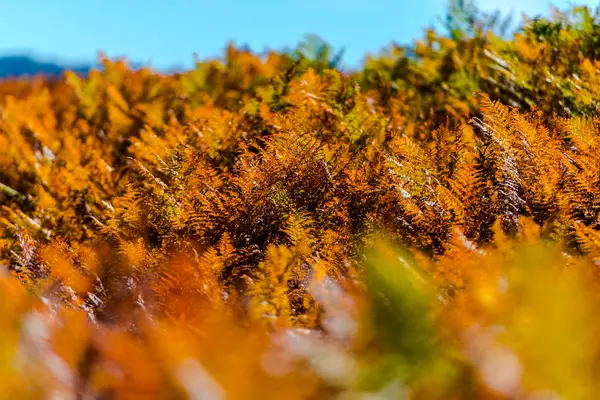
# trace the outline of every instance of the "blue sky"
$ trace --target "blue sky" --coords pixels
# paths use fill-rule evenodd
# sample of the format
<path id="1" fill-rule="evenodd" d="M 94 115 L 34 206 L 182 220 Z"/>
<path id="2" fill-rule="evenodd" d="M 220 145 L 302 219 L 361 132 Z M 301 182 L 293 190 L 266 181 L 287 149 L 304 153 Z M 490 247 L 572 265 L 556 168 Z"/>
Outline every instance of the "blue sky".
<path id="1" fill-rule="evenodd" d="M 337 48 L 346 48 L 344 60 L 347 65 L 356 65 L 367 51 L 375 52 L 393 40 L 402 43 L 409 43 L 421 34 L 424 27 L 434 24 L 445 9 L 446 0 L 215 0 L 211 1 L 197 0 L 0 0 L 0 38 L 0 53 L 31 52 L 46 59 L 50 58 L 73 62 L 94 62 L 99 50 L 103 50 L 111 57 L 126 55 L 129 59 L 161 68 L 192 65 L 194 51 L 201 59 L 222 55 L 224 45 L 231 39 L 238 44 L 248 44 L 255 51 L 271 48 L 280 49 L 286 46 L 293 46 L 309 33 L 318 34 Z M 522 12 L 529 14 L 548 13 L 550 3 L 562 8 L 568 4 L 568 0 L 480 0 L 481 7 L 488 10 L 500 9 L 506 12 L 512 11 L 519 20 Z M 597 5 L 599 0 L 579 0 L 577 4 Z"/>

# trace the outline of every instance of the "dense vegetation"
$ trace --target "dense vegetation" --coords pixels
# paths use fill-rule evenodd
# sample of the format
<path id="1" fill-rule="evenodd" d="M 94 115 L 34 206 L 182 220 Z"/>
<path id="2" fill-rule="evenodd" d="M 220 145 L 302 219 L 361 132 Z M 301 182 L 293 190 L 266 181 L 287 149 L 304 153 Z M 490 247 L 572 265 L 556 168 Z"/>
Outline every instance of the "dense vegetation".
<path id="1" fill-rule="evenodd" d="M 165 75 L 147 69 L 131 70 L 124 61 L 102 59 L 103 67 L 84 77 L 70 72 L 60 79 L 42 78 L 1 81 L 0 156 L 0 397 L 5 398 L 202 398 L 457 399 L 461 398 L 594 399 L 600 388 L 600 324 L 596 321 L 600 306 L 600 119 L 600 16 L 583 7 L 527 22 L 513 35 L 501 35 L 503 21 L 457 0 L 446 19 L 447 33 L 430 30 L 412 47 L 392 46 L 381 54 L 368 57 L 360 71 L 339 73 L 339 56 L 313 37 L 293 52 L 258 55 L 229 46 L 224 60 L 200 62 L 189 72 Z"/>

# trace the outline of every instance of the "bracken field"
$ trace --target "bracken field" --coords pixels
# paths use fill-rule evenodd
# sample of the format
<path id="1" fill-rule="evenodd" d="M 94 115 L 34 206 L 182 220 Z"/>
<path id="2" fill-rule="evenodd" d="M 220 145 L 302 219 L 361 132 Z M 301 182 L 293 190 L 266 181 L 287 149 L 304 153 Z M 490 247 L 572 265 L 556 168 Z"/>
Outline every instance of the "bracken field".
<path id="1" fill-rule="evenodd" d="M 101 58 L 101 67 L 84 76 L 69 72 L 58 78 L 41 77 L 0 81 L 0 395 L 8 399 L 469 399 L 600 399 L 600 14 L 582 6 L 524 22 L 515 33 L 505 33 L 506 20 L 456 1 L 449 9 L 443 31 L 428 30 L 411 46 L 392 45 L 368 57 L 359 70 L 343 71 L 339 54 L 319 38 L 309 37 L 294 50 L 258 55 L 230 44 L 222 60 L 198 61 L 194 70 L 168 74 L 129 68 L 125 61 Z"/>

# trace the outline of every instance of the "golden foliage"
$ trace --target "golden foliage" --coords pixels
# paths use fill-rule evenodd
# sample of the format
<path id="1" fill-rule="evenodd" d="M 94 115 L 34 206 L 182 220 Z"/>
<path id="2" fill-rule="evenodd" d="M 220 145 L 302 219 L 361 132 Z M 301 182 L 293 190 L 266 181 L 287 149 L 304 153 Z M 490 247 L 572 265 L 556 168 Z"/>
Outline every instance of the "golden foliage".
<path id="1" fill-rule="evenodd" d="M 224 61 L 199 62 L 192 71 L 165 75 L 102 58 L 102 67 L 85 77 L 69 72 L 61 80 L 1 81 L 0 158 L 0 359 L 0 393 L 7 398 L 319 398 L 373 396 L 384 398 L 596 398 L 599 349 L 597 322 L 600 249 L 600 134 L 596 106 L 600 92 L 596 41 L 600 25 L 588 9 L 575 8 L 561 19 L 531 21 L 509 41 L 477 27 L 445 36 L 429 30 L 410 55 L 397 46 L 384 55 L 369 57 L 360 72 L 341 74 L 325 43 L 307 41 L 300 50 L 314 58 L 272 53 L 265 58 L 229 45 Z"/>

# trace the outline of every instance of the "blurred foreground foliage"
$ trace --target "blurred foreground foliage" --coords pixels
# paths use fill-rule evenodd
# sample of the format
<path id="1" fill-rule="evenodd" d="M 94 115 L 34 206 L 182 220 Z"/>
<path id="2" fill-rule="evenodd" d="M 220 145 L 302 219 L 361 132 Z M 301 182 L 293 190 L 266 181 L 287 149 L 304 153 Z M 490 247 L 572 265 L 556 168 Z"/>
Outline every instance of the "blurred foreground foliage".
<path id="1" fill-rule="evenodd" d="M 340 73 L 341 53 L 312 36 L 293 51 L 258 56 L 230 45 L 223 60 L 197 62 L 196 69 L 166 76 L 147 69 L 131 70 L 125 61 L 102 59 L 103 67 L 84 77 L 69 72 L 61 79 L 12 80 L 0 82 L 0 302 L 0 397 L 5 398 L 177 398 L 502 399 L 595 399 L 600 389 L 599 291 L 600 241 L 600 130 L 597 107 L 600 94 L 600 18 L 587 8 L 576 7 L 547 19 L 526 20 L 512 37 L 502 33 L 509 22 L 480 12 L 470 3 L 455 1 L 445 21 L 447 33 L 430 30 L 411 47 L 392 46 L 381 54 L 368 56 L 361 71 Z"/>

